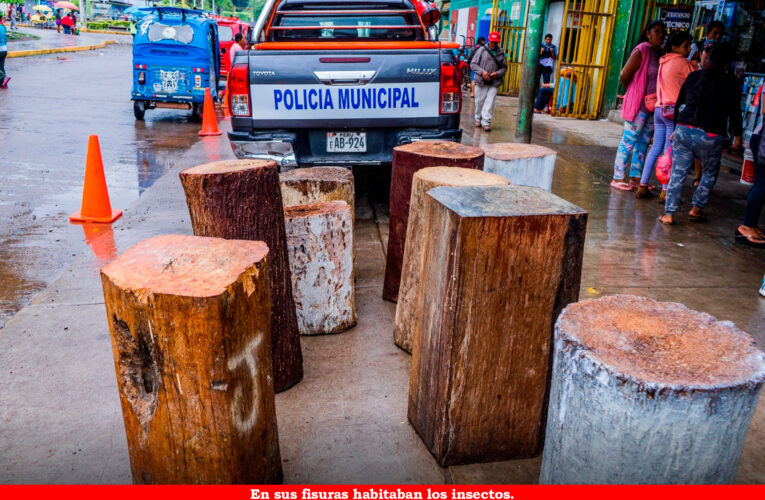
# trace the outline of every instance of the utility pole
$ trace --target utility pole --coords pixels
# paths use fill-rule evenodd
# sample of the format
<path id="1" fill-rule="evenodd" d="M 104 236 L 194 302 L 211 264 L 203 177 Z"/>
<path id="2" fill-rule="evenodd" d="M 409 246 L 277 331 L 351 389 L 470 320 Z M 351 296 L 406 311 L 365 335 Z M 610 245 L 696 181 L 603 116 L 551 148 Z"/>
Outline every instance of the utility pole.
<path id="1" fill-rule="evenodd" d="M 534 90 L 537 83 L 540 52 L 542 41 L 545 16 L 549 0 L 532 0 L 529 4 L 529 10 L 526 34 L 526 42 L 524 54 L 519 97 L 519 105 L 515 135 L 516 142 L 531 143 L 532 122 L 533 118 Z"/>

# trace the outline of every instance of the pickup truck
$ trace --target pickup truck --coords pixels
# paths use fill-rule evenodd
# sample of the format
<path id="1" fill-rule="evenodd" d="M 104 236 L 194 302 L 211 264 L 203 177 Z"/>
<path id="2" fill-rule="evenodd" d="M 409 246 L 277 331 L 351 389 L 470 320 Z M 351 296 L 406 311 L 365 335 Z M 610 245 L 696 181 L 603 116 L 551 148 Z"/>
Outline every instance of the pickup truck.
<path id="1" fill-rule="evenodd" d="M 229 107 L 232 117 L 232 130 L 228 135 L 237 158 L 275 159 L 282 169 L 326 165 L 390 165 L 394 146 L 425 139 L 460 141 L 461 80 L 452 51 L 459 44 L 439 42 L 437 34 L 438 9 L 427 0 L 268 0 L 254 28 L 251 50 L 237 53 L 229 75 L 228 86 Z"/>

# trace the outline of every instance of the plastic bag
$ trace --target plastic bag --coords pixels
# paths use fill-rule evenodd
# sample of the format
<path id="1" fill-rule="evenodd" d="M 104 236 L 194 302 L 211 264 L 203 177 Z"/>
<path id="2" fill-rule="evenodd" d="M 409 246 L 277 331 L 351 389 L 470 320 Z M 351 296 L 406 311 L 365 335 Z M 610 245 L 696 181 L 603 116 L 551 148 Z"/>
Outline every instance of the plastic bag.
<path id="1" fill-rule="evenodd" d="M 667 150 L 662 156 L 658 158 L 656 166 L 656 176 L 659 182 L 663 185 L 668 185 L 671 173 L 672 161 L 672 149 L 671 145 Z"/>

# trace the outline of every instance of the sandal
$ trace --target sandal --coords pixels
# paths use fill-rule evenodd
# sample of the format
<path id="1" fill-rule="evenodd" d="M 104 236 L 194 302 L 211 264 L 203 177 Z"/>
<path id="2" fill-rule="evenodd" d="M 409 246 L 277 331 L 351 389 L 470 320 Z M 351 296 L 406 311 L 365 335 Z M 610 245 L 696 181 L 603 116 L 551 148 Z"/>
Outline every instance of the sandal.
<path id="1" fill-rule="evenodd" d="M 674 216 L 669 214 L 664 214 L 658 218 L 658 220 L 661 224 L 668 225 L 672 225 L 676 224 L 675 219 L 674 221 Z M 670 217 L 670 220 L 668 221 L 664 219 L 666 217 Z"/>
<path id="2" fill-rule="evenodd" d="M 635 189 L 637 189 L 640 185 L 640 178 L 634 177 L 630 179 L 629 184 L 630 188 L 634 190 Z"/>
<path id="3" fill-rule="evenodd" d="M 705 222 L 709 220 L 707 216 L 704 212 L 700 210 L 697 215 L 695 215 L 689 212 L 688 216 L 688 220 L 691 222 Z"/>
<path id="4" fill-rule="evenodd" d="M 745 235 L 737 228 L 735 232 L 735 242 L 740 243 L 757 248 L 765 248 L 765 239 L 759 237 L 755 235 Z"/>
<path id="5" fill-rule="evenodd" d="M 632 191 L 632 187 L 626 182 L 623 180 L 618 180 L 614 179 L 610 184 L 611 187 L 618 190 L 625 191 Z"/>

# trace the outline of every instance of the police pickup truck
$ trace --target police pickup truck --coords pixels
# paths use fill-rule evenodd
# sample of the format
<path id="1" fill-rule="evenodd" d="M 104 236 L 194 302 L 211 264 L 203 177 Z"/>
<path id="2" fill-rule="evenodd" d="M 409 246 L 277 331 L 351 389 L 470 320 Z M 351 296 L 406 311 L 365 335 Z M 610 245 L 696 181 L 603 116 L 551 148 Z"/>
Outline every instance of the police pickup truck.
<path id="1" fill-rule="evenodd" d="M 237 53 L 228 78 L 228 95 L 233 131 L 228 134 L 237 158 L 275 159 L 282 169 L 302 166 L 367 164 L 382 165 L 391 164 L 393 147 L 422 139 L 461 140 L 459 116 L 461 107 L 460 76 L 451 50 L 459 45 L 437 41 L 439 10 L 429 0 L 268 0 L 253 30 L 252 50 Z"/>

